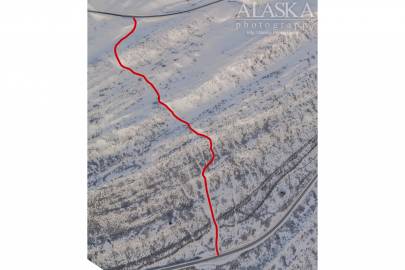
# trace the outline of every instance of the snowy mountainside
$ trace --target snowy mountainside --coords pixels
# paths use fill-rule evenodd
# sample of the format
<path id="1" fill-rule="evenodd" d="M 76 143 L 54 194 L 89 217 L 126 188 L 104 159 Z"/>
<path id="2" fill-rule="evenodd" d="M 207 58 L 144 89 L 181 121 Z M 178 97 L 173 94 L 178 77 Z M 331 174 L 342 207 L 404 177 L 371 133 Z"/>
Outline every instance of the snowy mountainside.
<path id="1" fill-rule="evenodd" d="M 317 175 L 317 42 L 316 19 L 308 20 L 308 28 L 264 34 L 249 34 L 236 27 L 236 18 L 241 6 L 240 1 L 224 1 L 190 13 L 167 17 L 139 19 L 137 31 L 124 42 L 119 49 L 120 57 L 125 64 L 146 75 L 159 89 L 163 100 L 198 130 L 205 132 L 213 138 L 216 160 L 207 172 L 212 201 L 220 228 L 221 253 L 254 240 L 268 230 L 283 217 L 294 200 Z M 118 67 L 113 52 L 113 45 L 132 28 L 132 19 L 90 13 L 88 19 L 89 54 L 88 81 L 88 185 L 89 233 L 88 237 L 89 259 L 105 269 L 141 269 L 212 256 L 214 252 L 213 238 L 214 234 L 201 177 L 201 168 L 210 157 L 207 142 L 189 132 L 185 126 L 177 122 L 157 103 L 155 94 L 144 82 Z M 149 1 L 111 1 L 90 1 L 89 7 L 96 9 L 152 14 L 188 8 L 208 1 Z M 314 203 L 308 199 L 316 200 L 316 188 L 312 190 L 301 206 L 308 215 L 301 216 L 302 228 L 289 231 L 277 254 L 271 254 L 277 259 L 290 249 L 304 231 L 316 226 Z M 260 262 L 260 258 L 243 257 L 233 260 L 241 267 Z M 314 243 L 308 240 L 308 246 L 297 250 L 316 249 Z M 290 263 L 299 267 L 301 261 L 297 260 Z M 277 260 L 262 265 L 277 264 Z"/>

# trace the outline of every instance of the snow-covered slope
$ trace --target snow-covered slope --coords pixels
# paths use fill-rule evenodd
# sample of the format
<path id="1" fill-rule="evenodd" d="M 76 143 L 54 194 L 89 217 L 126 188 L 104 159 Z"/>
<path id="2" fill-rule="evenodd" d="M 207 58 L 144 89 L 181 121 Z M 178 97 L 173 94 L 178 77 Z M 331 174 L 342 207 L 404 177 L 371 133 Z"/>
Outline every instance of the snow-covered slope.
<path id="1" fill-rule="evenodd" d="M 286 208 L 316 175 L 317 91 L 317 42 L 315 17 L 305 22 L 311 27 L 268 34 L 249 34 L 243 29 L 238 29 L 236 17 L 241 7 L 240 1 L 225 1 L 182 15 L 157 18 L 139 19 L 136 33 L 125 41 L 119 50 L 123 63 L 147 75 L 160 90 L 163 100 L 196 128 L 209 134 L 213 139 L 217 159 L 207 172 L 212 200 L 220 227 L 220 244 L 222 253 L 252 240 L 268 229 L 283 216 Z M 200 174 L 204 161 L 209 159 L 207 142 L 192 134 L 157 104 L 155 95 L 147 84 L 118 67 L 113 54 L 113 46 L 132 26 L 132 19 L 93 14 L 89 14 L 88 120 L 89 254 L 91 260 L 106 269 L 138 269 L 167 264 L 197 257 L 206 257 L 214 255 L 213 234 Z M 145 1 L 90 1 L 89 6 L 95 9 L 141 14 L 153 14 L 186 8 L 210 1 Z"/>

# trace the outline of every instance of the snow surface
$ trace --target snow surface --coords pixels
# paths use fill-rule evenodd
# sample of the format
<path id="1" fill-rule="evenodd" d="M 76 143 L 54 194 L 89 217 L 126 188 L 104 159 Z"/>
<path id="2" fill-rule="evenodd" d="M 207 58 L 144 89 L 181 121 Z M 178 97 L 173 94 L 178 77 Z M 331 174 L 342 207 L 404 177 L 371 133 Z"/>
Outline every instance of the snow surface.
<path id="1" fill-rule="evenodd" d="M 212 200 L 220 227 L 220 245 L 223 252 L 250 241 L 267 230 L 282 217 L 284 209 L 316 174 L 317 92 L 317 51 L 316 18 L 309 21 L 310 28 L 263 34 L 252 34 L 236 27 L 236 17 L 241 5 L 240 1 L 225 1 L 187 14 L 158 18 L 138 19 L 138 30 L 122 44 L 119 50 L 122 61 L 136 70 L 147 75 L 159 89 L 163 100 L 198 130 L 208 133 L 213 139 L 217 159 L 207 172 Z M 89 169 L 88 181 L 89 193 L 89 259 L 106 269 L 117 266 L 132 269 L 141 269 L 214 254 L 213 233 L 200 172 L 204 162 L 209 156 L 207 142 L 192 134 L 157 104 L 155 95 L 145 83 L 118 67 L 113 52 L 113 45 L 133 27 L 131 19 L 89 13 L 88 20 L 88 147 Z M 89 7 L 94 9 L 139 14 L 153 14 L 185 9 L 210 1 L 149 0 L 145 1 L 90 0 Z M 284 244 L 291 245 L 295 238 Z M 249 266 L 255 263 L 246 259 Z"/>

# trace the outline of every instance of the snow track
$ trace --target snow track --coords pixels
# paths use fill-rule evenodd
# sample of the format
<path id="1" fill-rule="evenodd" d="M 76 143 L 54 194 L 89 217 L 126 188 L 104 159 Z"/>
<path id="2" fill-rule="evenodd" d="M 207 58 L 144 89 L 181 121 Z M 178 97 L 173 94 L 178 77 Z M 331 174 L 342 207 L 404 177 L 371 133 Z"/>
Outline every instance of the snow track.
<path id="1" fill-rule="evenodd" d="M 134 75 L 140 77 L 153 89 L 157 96 L 158 103 L 171 113 L 172 116 L 178 121 L 186 125 L 191 132 L 209 141 L 209 147 L 211 155 L 211 158 L 204 166 L 201 174 L 204 180 L 205 191 L 210 211 L 212 221 L 215 227 L 215 248 L 216 256 L 220 255 L 219 254 L 219 246 L 218 242 L 219 234 L 219 227 L 215 217 L 210 195 L 209 194 L 208 182 L 205 173 L 208 168 L 213 162 L 215 158 L 215 154 L 213 150 L 213 141 L 209 136 L 195 130 L 190 123 L 178 116 L 173 109 L 168 106 L 165 102 L 161 101 L 160 93 L 154 84 L 148 79 L 146 75 L 137 72 L 122 63 L 119 57 L 118 50 L 119 45 L 126 39 L 136 31 L 137 25 L 137 21 L 135 17 L 133 19 L 134 25 L 130 32 L 129 32 L 123 37 L 118 41 L 114 47 L 114 52 L 116 59 L 118 63 L 123 69 L 127 70 Z"/>

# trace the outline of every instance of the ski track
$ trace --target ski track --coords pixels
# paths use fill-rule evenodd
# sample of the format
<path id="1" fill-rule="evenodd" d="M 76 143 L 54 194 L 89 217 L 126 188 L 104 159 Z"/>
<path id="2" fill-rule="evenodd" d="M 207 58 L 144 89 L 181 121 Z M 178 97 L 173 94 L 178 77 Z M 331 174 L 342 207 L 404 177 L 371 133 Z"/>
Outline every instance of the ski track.
<path id="1" fill-rule="evenodd" d="M 201 174 L 204 180 L 205 191 L 207 200 L 209 207 L 212 221 L 214 225 L 215 229 L 215 251 L 217 257 L 219 254 L 219 227 L 215 217 L 210 195 L 209 194 L 208 182 L 205 173 L 208 168 L 213 162 L 215 158 L 215 154 L 213 150 L 213 141 L 209 136 L 199 132 L 194 129 L 191 124 L 177 115 L 174 110 L 161 100 L 160 93 L 153 83 L 148 79 L 146 75 L 135 71 L 129 67 L 124 65 L 121 61 L 118 54 L 118 48 L 121 43 L 136 31 L 137 25 L 137 21 L 135 17 L 132 17 L 134 24 L 132 29 L 114 45 L 114 53 L 117 61 L 120 67 L 128 71 L 134 75 L 140 77 L 153 89 L 157 96 L 158 102 L 161 105 L 178 121 L 182 123 L 187 126 L 190 131 L 198 136 L 208 140 L 209 144 L 210 154 L 211 152 L 211 158 L 204 166 Z"/>

